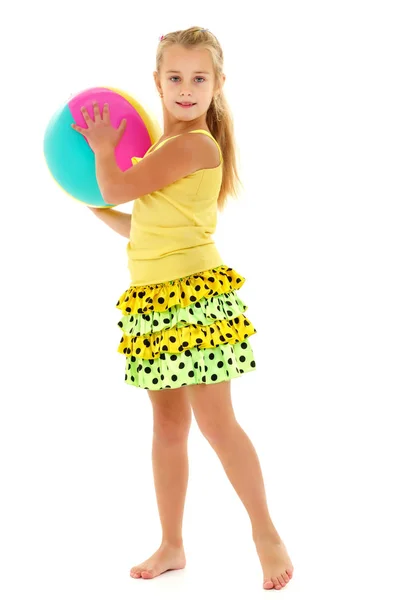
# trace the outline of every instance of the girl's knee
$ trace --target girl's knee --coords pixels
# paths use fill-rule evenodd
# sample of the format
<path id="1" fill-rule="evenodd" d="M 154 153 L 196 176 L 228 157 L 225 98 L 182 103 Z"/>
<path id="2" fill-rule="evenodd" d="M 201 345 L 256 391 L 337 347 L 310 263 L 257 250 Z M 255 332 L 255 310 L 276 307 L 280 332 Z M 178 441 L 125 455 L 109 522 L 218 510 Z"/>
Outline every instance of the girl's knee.
<path id="1" fill-rule="evenodd" d="M 177 390 L 163 390 L 155 394 L 149 393 L 153 408 L 153 432 L 155 436 L 160 442 L 169 443 L 183 442 L 187 440 L 192 420 L 192 412 L 190 404 L 182 387 Z"/>

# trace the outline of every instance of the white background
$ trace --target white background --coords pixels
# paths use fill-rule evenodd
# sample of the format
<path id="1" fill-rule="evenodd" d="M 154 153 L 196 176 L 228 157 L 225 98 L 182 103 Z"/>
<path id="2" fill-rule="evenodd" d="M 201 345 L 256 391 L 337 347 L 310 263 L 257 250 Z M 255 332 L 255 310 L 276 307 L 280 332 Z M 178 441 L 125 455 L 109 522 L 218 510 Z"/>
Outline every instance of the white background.
<path id="1" fill-rule="evenodd" d="M 0 595 L 7 600 L 36 596 L 43 600 L 86 599 L 265 597 L 261 567 L 251 537 L 250 522 L 219 461 L 193 421 L 190 439 L 190 475 L 184 524 L 187 568 L 150 580 L 133 580 L 129 568 L 150 556 L 160 544 L 160 531 L 151 464 L 152 412 L 146 391 L 124 384 L 124 356 L 115 352 L 120 340 L 118 298 L 129 285 L 125 239 L 112 231 L 85 207 L 62 192 L 48 174 L 43 155 L 43 134 L 49 118 L 71 95 L 98 84 L 119 87 L 139 99 L 162 120 L 161 105 L 152 77 L 159 35 L 195 24 L 213 31 L 225 52 L 226 94 L 234 115 L 243 192 L 221 218 L 215 239 L 225 262 L 247 278 L 240 292 L 257 333 L 252 339 L 258 369 L 232 382 L 236 417 L 255 445 L 262 465 L 271 515 L 294 563 L 294 578 L 279 595 L 299 599 L 398 598 L 399 472 L 399 208 L 399 23 L 397 2 L 314 1 L 297 2 L 105 3 L 24 3 L 3 9 L 2 41 L 1 256 L 1 562 Z"/>

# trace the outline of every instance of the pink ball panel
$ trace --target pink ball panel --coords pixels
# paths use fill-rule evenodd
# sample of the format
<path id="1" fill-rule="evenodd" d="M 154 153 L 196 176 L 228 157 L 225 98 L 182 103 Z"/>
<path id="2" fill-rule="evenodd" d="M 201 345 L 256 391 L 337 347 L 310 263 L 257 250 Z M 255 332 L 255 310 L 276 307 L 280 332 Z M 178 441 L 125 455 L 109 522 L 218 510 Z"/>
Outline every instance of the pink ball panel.
<path id="1" fill-rule="evenodd" d="M 146 127 L 137 111 L 127 100 L 117 93 L 106 88 L 91 88 L 73 97 L 68 103 L 73 118 L 76 124 L 83 128 L 87 127 L 81 111 L 81 107 L 85 106 L 91 118 L 94 119 L 93 108 L 93 101 L 97 101 L 102 115 L 104 103 L 109 103 L 110 120 L 113 127 L 118 128 L 123 118 L 127 118 L 127 125 L 121 140 L 115 151 L 116 161 L 120 169 L 124 171 L 132 166 L 132 157 L 143 157 L 146 152 L 151 146 L 151 139 Z"/>

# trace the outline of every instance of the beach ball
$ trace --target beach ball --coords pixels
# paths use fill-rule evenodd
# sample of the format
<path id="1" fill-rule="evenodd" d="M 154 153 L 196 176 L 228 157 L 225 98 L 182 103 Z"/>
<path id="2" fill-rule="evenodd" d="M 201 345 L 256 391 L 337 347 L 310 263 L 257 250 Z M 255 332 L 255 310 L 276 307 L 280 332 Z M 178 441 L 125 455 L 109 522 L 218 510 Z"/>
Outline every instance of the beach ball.
<path id="1" fill-rule="evenodd" d="M 155 117 L 136 100 L 125 92 L 112 87 L 98 87 L 88 89 L 70 98 L 51 118 L 46 128 L 44 138 L 44 156 L 51 176 L 67 194 L 76 200 L 90 206 L 102 208 L 113 206 L 104 202 L 97 181 L 95 171 L 95 156 L 85 137 L 72 128 L 70 124 L 74 123 L 83 128 L 87 127 L 81 111 L 83 105 L 87 108 L 89 115 L 93 119 L 93 102 L 97 101 L 102 115 L 104 103 L 109 103 L 110 123 L 117 129 L 123 118 L 127 120 L 126 127 L 121 139 L 115 150 L 115 156 L 118 167 L 123 171 L 132 167 L 132 157 L 143 157 L 147 151 L 161 136 L 161 130 Z"/>

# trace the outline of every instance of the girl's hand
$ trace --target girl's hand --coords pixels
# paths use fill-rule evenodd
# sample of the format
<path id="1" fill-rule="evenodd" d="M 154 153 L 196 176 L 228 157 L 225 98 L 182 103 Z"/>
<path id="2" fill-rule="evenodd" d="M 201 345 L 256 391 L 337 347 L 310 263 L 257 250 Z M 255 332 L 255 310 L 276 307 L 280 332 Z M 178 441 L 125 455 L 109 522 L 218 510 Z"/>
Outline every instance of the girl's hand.
<path id="1" fill-rule="evenodd" d="M 99 107 L 97 102 L 93 102 L 94 118 L 94 122 L 91 118 L 85 106 L 81 111 L 87 125 L 87 129 L 77 126 L 74 122 L 71 126 L 74 130 L 83 135 L 87 140 L 91 148 L 95 153 L 105 149 L 115 149 L 121 139 L 126 127 L 126 119 L 123 118 L 117 130 L 110 124 L 109 107 L 107 103 L 104 104 L 103 112 L 103 116 L 101 116 Z"/>

